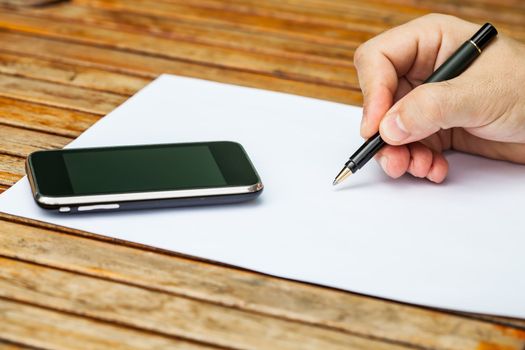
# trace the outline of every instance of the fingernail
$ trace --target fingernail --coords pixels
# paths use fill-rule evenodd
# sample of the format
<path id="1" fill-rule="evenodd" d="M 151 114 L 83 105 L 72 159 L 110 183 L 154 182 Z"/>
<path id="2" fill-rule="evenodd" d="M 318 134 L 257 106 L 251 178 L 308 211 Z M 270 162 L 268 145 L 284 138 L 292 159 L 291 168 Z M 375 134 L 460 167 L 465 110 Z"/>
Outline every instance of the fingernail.
<path id="1" fill-rule="evenodd" d="M 407 138 L 409 134 L 402 122 L 399 114 L 395 113 L 396 114 L 387 115 L 384 119 L 381 124 L 381 128 L 384 135 L 388 138 L 394 141 L 398 142 L 402 141 Z"/>
<path id="2" fill-rule="evenodd" d="M 387 169 L 388 162 L 388 158 L 384 156 L 381 156 L 379 159 L 379 163 L 383 170 L 388 174 Z"/>

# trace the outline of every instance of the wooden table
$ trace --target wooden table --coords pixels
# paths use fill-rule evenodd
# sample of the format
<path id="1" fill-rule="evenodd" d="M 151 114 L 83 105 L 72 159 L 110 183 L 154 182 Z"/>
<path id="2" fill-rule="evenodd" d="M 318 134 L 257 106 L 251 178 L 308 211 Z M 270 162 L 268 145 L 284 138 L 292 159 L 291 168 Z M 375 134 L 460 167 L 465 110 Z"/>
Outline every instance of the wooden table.
<path id="1" fill-rule="evenodd" d="M 518 0 L 469 0 L 460 5 L 454 0 L 201 0 L 79 0 L 42 7 L 0 7 L 0 191 L 6 190 L 24 175 L 24 158 L 34 150 L 62 147 L 162 72 L 298 94 L 354 104 L 362 101 L 352 60 L 353 52 L 360 43 L 386 29 L 429 12 L 448 12 L 479 23 L 491 20 L 500 31 L 525 42 L 525 2 Z M 290 281 L 192 259 L 94 235 L 2 214 L 0 220 L 0 348 L 11 349 L 178 349 L 438 349 L 517 350 L 525 347 L 525 321 L 438 311 Z"/>

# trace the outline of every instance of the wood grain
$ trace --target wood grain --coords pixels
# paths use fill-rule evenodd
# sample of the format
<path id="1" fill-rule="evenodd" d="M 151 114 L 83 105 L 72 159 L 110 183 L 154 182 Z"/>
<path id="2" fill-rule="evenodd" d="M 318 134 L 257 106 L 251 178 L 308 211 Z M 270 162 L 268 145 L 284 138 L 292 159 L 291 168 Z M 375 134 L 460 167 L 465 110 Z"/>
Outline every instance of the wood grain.
<path id="1" fill-rule="evenodd" d="M 125 328 L 67 314 L 12 301 L 0 298 L 0 316 L 3 322 L 1 326 L 1 336 L 6 340 L 31 346 L 42 349 L 53 349 L 62 350 L 77 349 L 81 350 L 106 349 L 186 349 L 211 349 L 215 347 L 204 346 L 181 340 Z"/>
<path id="2" fill-rule="evenodd" d="M 47 60 L 85 67 L 93 67 L 116 72 L 145 77 L 152 79 L 163 73 L 167 73 L 252 87 L 261 88 L 352 104 L 360 104 L 362 100 L 361 93 L 356 90 L 334 87 L 323 86 L 323 89 L 317 84 L 286 79 L 250 72 L 234 70 L 165 58 L 146 56 L 139 53 L 134 53 L 93 46 L 86 44 L 80 44 L 4 32 L 0 31 L 0 39 L 2 43 L 1 49 L 17 55 L 29 55 Z"/>
<path id="3" fill-rule="evenodd" d="M 27 346 L 25 345 L 18 344 L 1 339 L 0 340 L 0 350 L 34 350 L 37 348 Z"/>
<path id="4" fill-rule="evenodd" d="M 336 46 L 354 49 L 360 42 L 370 37 L 368 31 L 372 28 L 374 32 L 381 31 L 377 26 L 367 26 L 364 31 L 357 31 L 350 25 L 345 28 L 341 28 L 319 21 L 320 15 L 298 18 L 291 16 L 289 11 L 275 11 L 275 15 L 260 12 L 266 3 L 262 3 L 254 8 L 239 7 L 233 2 L 188 2 L 184 1 L 162 2 L 151 0 L 137 0 L 132 2 L 104 0 L 78 0 L 75 2 L 87 6 L 125 13 L 153 15 L 162 18 L 168 18 L 195 24 L 201 27 L 219 28 L 226 30 L 235 30 L 242 33 L 269 36 L 275 36 L 295 42 L 319 43 L 328 46 Z"/>
<path id="5" fill-rule="evenodd" d="M 394 8 L 405 7 L 412 5 L 416 5 L 418 9 L 431 12 L 439 12 L 450 13 L 463 18 L 472 19 L 477 19 L 482 22 L 484 18 L 490 18 L 492 21 L 504 23 L 509 25 L 513 24 L 523 27 L 523 17 L 525 14 L 525 6 L 523 1 L 513 1 L 505 4 L 505 1 L 487 1 L 485 2 L 477 0 L 473 1 L 463 1 L 459 3 L 455 1 L 437 1 L 421 0 L 415 1 L 394 0 L 378 1 L 388 6 L 398 5 Z"/>
<path id="6" fill-rule="evenodd" d="M 35 103 L 9 98 L 0 97 L 0 123 L 6 125 L 48 133 L 71 138 L 77 137 L 85 130 L 100 119 L 101 115 L 60 108 L 53 107 Z"/>
<path id="7" fill-rule="evenodd" d="M 65 312 L 147 330 L 157 333 L 231 348 L 252 349 L 256 348 L 295 349 L 299 343 L 302 349 L 364 349 L 368 348 L 385 349 L 401 349 L 401 347 L 343 333 L 290 321 L 269 318 L 257 314 L 202 302 L 126 285 L 116 285 L 108 281 L 0 258 L 0 296 Z"/>
<path id="8" fill-rule="evenodd" d="M 0 186 L 4 186 L 4 189 L 13 185 L 25 174 L 24 165 L 24 159 L 21 157 L 12 156 L 3 154 L 0 154 Z"/>
<path id="9" fill-rule="evenodd" d="M 262 3 L 255 0 L 233 0 L 229 1 L 215 0 L 177 0 L 168 2 L 182 2 L 199 7 L 206 7 L 226 11 L 234 11 L 238 13 L 253 13 L 269 17 L 284 18 L 307 23 L 321 23 L 338 28 L 358 29 L 367 33 L 377 34 L 386 28 L 401 24 L 411 19 L 433 12 L 433 9 L 412 2 L 413 6 L 408 6 L 406 1 L 393 2 L 346 0 L 339 1 L 325 0 L 291 0 L 285 1 L 269 0 Z M 441 12 L 457 16 L 458 8 L 462 8 L 465 14 L 461 17 L 471 21 L 483 23 L 489 19 L 497 25 L 501 32 L 512 34 L 516 37 L 523 38 L 524 30 L 522 23 L 519 19 L 523 14 L 519 7 L 505 8 L 496 6 L 491 9 L 477 5 L 471 6 L 465 6 L 449 1 L 444 1 L 440 4 L 451 4 L 448 9 L 440 6 Z M 517 15 L 519 25 L 517 28 L 509 18 Z M 426 5 L 432 2 L 426 0 Z"/>
<path id="10" fill-rule="evenodd" d="M 21 157 L 25 157 L 30 153 L 38 150 L 47 149 L 61 148 L 71 141 L 70 138 L 54 135 L 3 125 L 0 124 L 0 133 L 2 136 L 0 139 L 0 149 L 5 150 L 4 153 L 10 155 Z"/>
<path id="11" fill-rule="evenodd" d="M 12 75 L 34 79 L 53 82 L 61 84 L 102 91 L 129 96 L 144 87 L 151 80 L 145 78 L 93 68 L 80 67 L 46 60 L 6 53 L 0 53 L 0 73 L 8 75 Z"/>
<path id="12" fill-rule="evenodd" d="M 481 344 L 496 344 L 513 349 L 521 349 L 525 344 L 525 340 L 519 332 L 513 333 L 506 327 L 496 326 L 488 323 L 438 312 L 369 298 L 324 288 L 311 286 L 256 274 L 132 248 L 54 232 L 47 229 L 26 226 L 20 223 L 0 221 L 0 255 L 95 277 L 99 277 L 139 288 L 202 301 L 217 305 L 328 328 L 366 337 L 383 339 L 402 344 L 412 344 L 425 349 L 475 349 Z"/>
<path id="13" fill-rule="evenodd" d="M 0 7 L 0 194 L 23 176 L 25 156 L 36 150 L 62 147 L 161 73 L 167 73 L 289 93 L 356 105 L 363 102 L 351 56 L 360 43 L 387 29 L 433 11 L 455 14 L 479 24 L 490 20 L 502 32 L 525 42 L 525 2 L 517 0 L 369 0 L 92 0 L 75 0 L 38 8 Z M 183 348 L 278 349 L 313 348 L 455 350 L 509 350 L 525 348 L 525 321 L 505 318 L 433 310 L 267 276 L 70 229 L 0 213 L 0 349 L 146 349 Z"/>
<path id="14" fill-rule="evenodd" d="M 119 30 L 136 33 L 147 33 L 152 36 L 174 39 L 172 40 L 203 44 L 208 46 L 229 48 L 241 51 L 252 52 L 291 59 L 321 63 L 336 66 L 351 66 L 354 47 L 347 47 L 343 45 L 337 45 L 329 46 L 303 40 L 300 45 L 293 45 L 288 38 L 281 38 L 277 36 L 264 36 L 248 33 L 230 28 L 223 28 L 216 26 L 207 26 L 177 19 L 147 15 L 140 13 L 130 13 L 122 11 L 108 11 L 90 7 L 69 5 L 65 6 L 57 6 L 50 9 L 34 9 L 23 13 L 41 17 L 52 18 L 64 21 L 80 21 L 86 24 L 94 25 L 110 29 Z M 191 8 L 182 6 L 163 13 L 184 13 Z M 164 4 L 158 2 L 153 6 L 148 7 L 162 8 Z"/>
<path id="15" fill-rule="evenodd" d="M 70 41 L 115 47 L 131 51 L 144 53 L 161 57 L 166 57 L 219 67 L 265 74 L 282 78 L 340 87 L 359 88 L 354 67 L 333 67 L 315 63 L 303 62 L 299 65 L 295 64 L 290 64 L 289 60 L 276 56 L 265 55 L 218 47 L 211 48 L 205 45 L 156 37 L 152 37 L 147 35 L 107 29 L 96 26 L 88 26 L 77 21 L 70 21 L 66 23 L 61 23 L 55 19 L 49 18 L 24 16 L 5 9 L 0 17 L 0 28 L 4 28 L 39 35 L 43 35 Z"/>
<path id="16" fill-rule="evenodd" d="M 94 114 L 106 114 L 122 103 L 126 100 L 126 96 L 110 93 L 90 90 L 72 86 L 13 76 L 0 74 L 0 97 L 5 97 L 24 100 L 42 104 L 71 109 Z"/>
<path id="17" fill-rule="evenodd" d="M 266 4 L 262 3 L 254 9 L 237 11 L 237 7 L 234 2 L 219 3 L 218 6 L 205 6 L 210 2 L 205 2 L 197 4 L 190 2 L 155 2 L 151 0 L 138 0 L 131 2 L 96 0 L 83 0 L 76 3 L 95 8 L 101 8 L 105 10 L 116 10 L 120 13 L 130 13 L 138 15 L 153 15 L 158 18 L 173 19 L 187 23 L 196 24 L 200 27 L 211 27 L 223 30 L 233 30 L 246 35 L 256 35 L 264 37 L 277 37 L 302 43 L 311 43 L 324 44 L 330 51 L 330 46 L 353 49 L 361 42 L 371 37 L 375 33 L 380 32 L 381 28 L 369 23 L 369 26 L 358 29 L 351 24 L 341 27 L 322 20 L 323 16 L 304 18 L 289 17 L 290 11 L 276 11 L 275 15 L 259 12 Z"/>

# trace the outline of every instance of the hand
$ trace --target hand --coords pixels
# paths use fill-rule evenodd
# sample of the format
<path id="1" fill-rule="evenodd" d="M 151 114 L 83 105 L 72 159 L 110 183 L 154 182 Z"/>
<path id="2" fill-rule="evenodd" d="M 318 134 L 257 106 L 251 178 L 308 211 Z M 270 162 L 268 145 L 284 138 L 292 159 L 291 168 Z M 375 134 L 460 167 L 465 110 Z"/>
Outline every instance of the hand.
<path id="1" fill-rule="evenodd" d="M 361 45 L 353 56 L 364 98 L 364 105 L 361 134 L 366 139 L 379 130 L 383 139 L 388 143 L 375 157 L 389 176 L 396 178 L 407 172 L 417 177 L 425 177 L 434 182 L 441 183 L 448 173 L 448 164 L 442 152 L 451 149 L 483 156 L 525 164 L 525 46 L 500 34 L 489 44 L 467 70 L 452 80 L 436 83 L 420 84 L 461 45 L 478 30 L 481 26 L 447 15 L 427 15 L 385 32 Z"/>

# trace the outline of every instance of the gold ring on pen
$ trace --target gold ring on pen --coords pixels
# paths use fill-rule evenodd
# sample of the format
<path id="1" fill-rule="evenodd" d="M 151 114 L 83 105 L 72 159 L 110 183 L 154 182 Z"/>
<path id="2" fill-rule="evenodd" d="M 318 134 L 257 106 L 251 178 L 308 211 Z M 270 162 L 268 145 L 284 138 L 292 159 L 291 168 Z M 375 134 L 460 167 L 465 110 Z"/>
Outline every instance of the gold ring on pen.
<path id="1" fill-rule="evenodd" d="M 468 41 L 478 50 L 479 53 L 483 52 L 481 50 L 476 43 L 471 40 Z"/>

